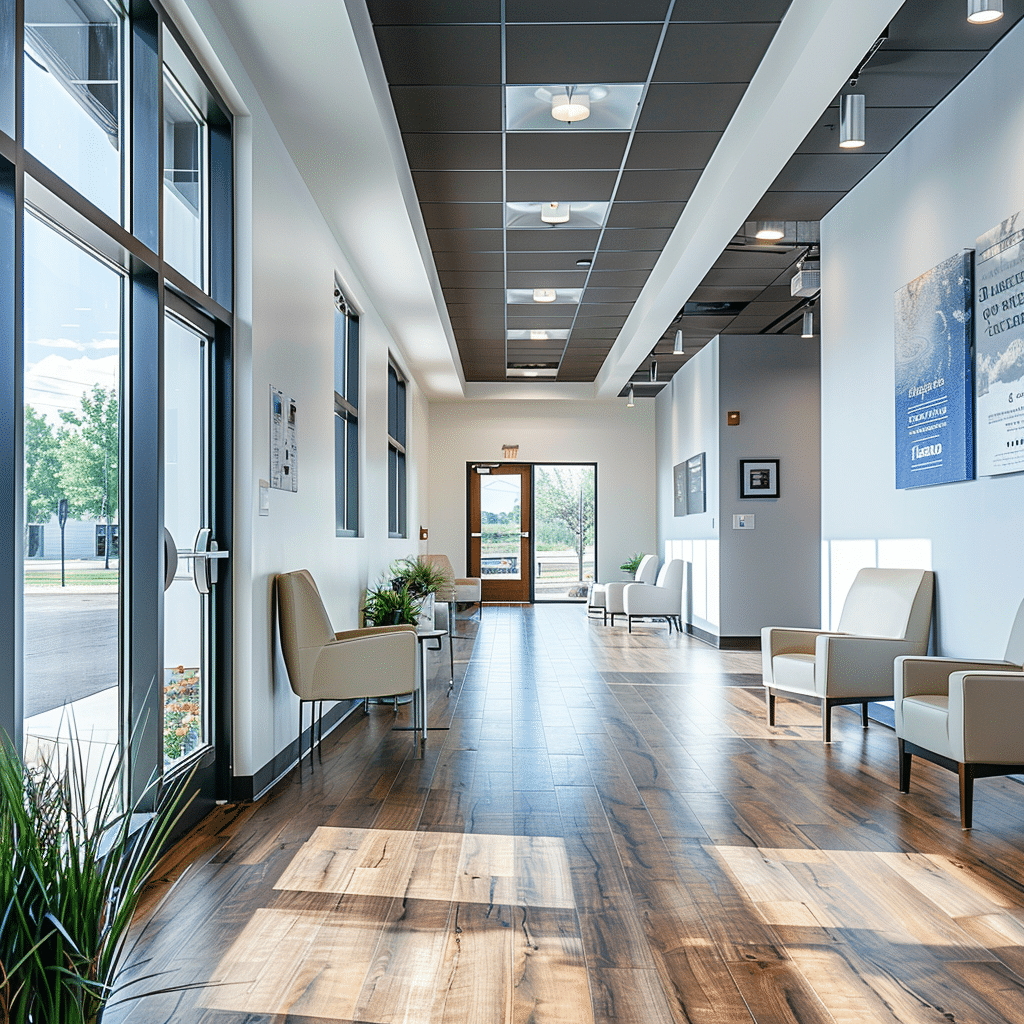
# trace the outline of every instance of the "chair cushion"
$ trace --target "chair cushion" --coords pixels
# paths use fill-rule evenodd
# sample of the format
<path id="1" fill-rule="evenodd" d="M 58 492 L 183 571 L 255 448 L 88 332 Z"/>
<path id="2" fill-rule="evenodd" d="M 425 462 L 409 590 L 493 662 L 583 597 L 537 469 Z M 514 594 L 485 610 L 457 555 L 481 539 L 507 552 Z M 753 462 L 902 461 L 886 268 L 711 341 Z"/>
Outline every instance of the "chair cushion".
<path id="1" fill-rule="evenodd" d="M 790 653 L 776 656 L 772 659 L 773 676 L 772 687 L 811 694 L 816 694 L 815 683 L 815 656 L 811 654 Z"/>
<path id="2" fill-rule="evenodd" d="M 481 583 L 479 579 L 472 578 L 463 580 L 456 579 L 455 584 L 455 600 L 458 602 L 464 602 L 475 603 L 480 601 L 481 595 Z"/>
<path id="3" fill-rule="evenodd" d="M 948 730 L 948 697 L 944 695 L 916 695 L 902 700 L 903 739 L 939 754 L 956 760 L 952 751 Z"/>
<path id="4" fill-rule="evenodd" d="M 605 584 L 594 583 L 591 588 L 588 597 L 588 607 L 592 607 L 602 608 L 606 606 L 606 588 Z"/>

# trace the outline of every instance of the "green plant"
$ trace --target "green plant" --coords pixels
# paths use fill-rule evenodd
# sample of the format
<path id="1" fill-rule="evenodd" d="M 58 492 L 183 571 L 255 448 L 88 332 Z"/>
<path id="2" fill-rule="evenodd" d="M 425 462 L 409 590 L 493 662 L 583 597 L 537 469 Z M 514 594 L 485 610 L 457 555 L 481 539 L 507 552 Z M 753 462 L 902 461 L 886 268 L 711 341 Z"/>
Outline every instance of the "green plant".
<path id="1" fill-rule="evenodd" d="M 643 552 L 637 552 L 624 561 L 619 568 L 623 571 L 634 575 L 638 569 L 641 562 L 645 556 Z"/>
<path id="2" fill-rule="evenodd" d="M 395 584 L 406 586 L 413 597 L 422 598 L 429 594 L 435 594 L 453 583 L 453 579 L 446 571 L 435 565 L 418 557 L 399 560 L 392 564 L 389 571 Z"/>
<path id="3" fill-rule="evenodd" d="M 183 810 L 182 797 L 190 776 L 156 794 L 150 789 L 132 806 L 122 802 L 128 767 L 124 754 L 110 760 L 92 787 L 86 758 L 72 726 L 70 739 L 57 742 L 53 753 L 38 766 L 26 767 L 8 741 L 0 739 L 0 1014 L 12 1024 L 98 1024 L 117 986 L 127 958 L 129 930 L 143 888 L 152 873 L 163 847 Z M 135 977 L 117 994 L 120 1002 L 156 993 L 129 991 L 152 976 Z M 133 816 L 155 794 L 155 809 L 138 828 Z"/>
<path id="4" fill-rule="evenodd" d="M 407 585 L 403 584 L 396 588 L 389 579 L 385 578 L 374 587 L 367 590 L 364 605 L 364 615 L 367 623 L 377 626 L 409 624 L 416 625 L 422 602 L 412 595 Z"/>

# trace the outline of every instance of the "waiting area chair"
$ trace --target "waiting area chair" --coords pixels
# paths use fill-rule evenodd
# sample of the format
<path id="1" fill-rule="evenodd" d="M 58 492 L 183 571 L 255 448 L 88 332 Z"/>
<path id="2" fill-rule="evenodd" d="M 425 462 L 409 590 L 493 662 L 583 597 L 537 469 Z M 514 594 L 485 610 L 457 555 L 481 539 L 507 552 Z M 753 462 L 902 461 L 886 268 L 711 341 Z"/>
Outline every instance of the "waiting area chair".
<path id="1" fill-rule="evenodd" d="M 763 627 L 761 647 L 768 725 L 775 726 L 775 703 L 778 692 L 790 698 L 821 703 L 823 742 L 831 741 L 831 710 L 834 705 L 862 704 L 862 726 L 868 727 L 868 702 L 893 699 L 893 664 L 898 656 L 924 655 L 927 651 L 931 622 L 934 573 L 925 570 L 890 568 L 864 568 L 858 572 L 847 596 L 837 632 L 775 627 Z"/>
<path id="2" fill-rule="evenodd" d="M 587 613 L 589 615 L 596 611 L 602 615 L 604 624 L 608 623 L 607 588 L 613 584 L 595 583 L 591 586 L 588 598 Z M 659 559 L 653 555 L 644 555 L 635 573 L 633 583 L 654 584 L 658 573 Z M 625 582 L 614 584 L 619 587 L 624 586 Z"/>
<path id="3" fill-rule="evenodd" d="M 291 687 L 299 699 L 299 760 L 301 764 L 303 709 L 305 702 L 341 701 L 412 693 L 416 688 L 416 629 L 410 625 L 371 627 L 335 633 L 312 575 L 306 569 L 277 575 L 276 579 L 280 641 Z M 310 758 L 312 766 L 313 730 L 314 724 L 311 711 Z"/>
<path id="4" fill-rule="evenodd" d="M 1024 601 L 1014 619 L 1003 661 L 977 661 L 931 657 L 901 657 L 896 660 L 894 674 L 895 725 L 898 739 L 900 791 L 908 794 L 913 754 L 959 773 L 961 826 L 964 830 L 972 828 L 974 779 L 1024 773 Z"/>
<path id="5" fill-rule="evenodd" d="M 666 563 L 659 573 L 654 586 L 649 586 L 635 583 L 623 585 L 620 591 L 610 585 L 608 594 L 609 610 L 614 625 L 614 616 L 620 612 L 626 615 L 628 629 L 631 633 L 633 618 L 646 618 L 665 619 L 670 634 L 675 624 L 682 633 L 682 591 L 685 575 L 685 562 L 680 559 L 672 559 Z"/>
<path id="6" fill-rule="evenodd" d="M 447 605 L 453 625 L 457 603 L 476 604 L 482 614 L 482 579 L 477 577 L 457 578 L 448 555 L 441 554 L 428 554 L 420 557 L 423 561 L 433 565 L 444 573 L 451 582 L 450 586 L 436 596 L 436 601 Z M 446 626 L 450 631 L 452 626 Z"/>

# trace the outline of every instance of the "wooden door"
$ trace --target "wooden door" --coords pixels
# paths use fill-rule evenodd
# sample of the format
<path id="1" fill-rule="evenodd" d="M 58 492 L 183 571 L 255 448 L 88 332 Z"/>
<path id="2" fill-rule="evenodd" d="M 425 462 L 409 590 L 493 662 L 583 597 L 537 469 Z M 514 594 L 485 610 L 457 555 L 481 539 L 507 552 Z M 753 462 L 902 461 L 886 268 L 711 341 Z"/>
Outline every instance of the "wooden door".
<path id="1" fill-rule="evenodd" d="M 531 528 L 532 470 L 531 465 L 502 465 L 494 467 L 471 468 L 469 475 L 469 575 L 482 578 L 482 601 L 489 602 L 529 603 L 531 599 Z"/>

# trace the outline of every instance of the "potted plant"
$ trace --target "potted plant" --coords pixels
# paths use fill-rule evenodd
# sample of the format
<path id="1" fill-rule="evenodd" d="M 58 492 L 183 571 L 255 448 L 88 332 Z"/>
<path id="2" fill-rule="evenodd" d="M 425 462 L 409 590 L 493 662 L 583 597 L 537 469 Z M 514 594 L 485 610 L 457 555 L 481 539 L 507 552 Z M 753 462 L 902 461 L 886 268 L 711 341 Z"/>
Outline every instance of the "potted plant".
<path id="1" fill-rule="evenodd" d="M 390 568 L 393 586 L 405 586 L 412 597 L 420 601 L 419 623 L 426 628 L 433 628 L 433 608 L 436 594 L 444 589 L 453 585 L 453 580 L 444 570 L 418 557 L 411 557 L 396 561 Z"/>
<path id="2" fill-rule="evenodd" d="M 390 579 L 384 578 L 374 587 L 367 589 L 363 609 L 364 617 L 367 624 L 377 626 L 406 624 L 415 626 L 418 622 L 421 604 L 410 592 L 408 587 L 403 584 L 396 588 Z"/>
<path id="3" fill-rule="evenodd" d="M 139 898 L 185 805 L 181 799 L 189 777 L 158 794 L 154 813 L 137 816 L 145 792 L 134 805 L 123 802 L 128 765 L 124 753 L 111 760 L 95 784 L 88 779 L 87 758 L 72 728 L 70 739 L 59 741 L 50 757 L 37 766 L 26 767 L 7 739 L 0 738 L 0 1015 L 12 1024 L 98 1024 L 108 1003 L 137 999 L 149 994 L 137 987 L 150 977 L 136 977 L 118 992 L 118 982 L 129 952 L 128 936 Z"/>
<path id="4" fill-rule="evenodd" d="M 645 556 L 643 552 L 636 552 L 622 563 L 619 568 L 623 571 L 634 577 L 638 569 L 641 562 Z"/>

